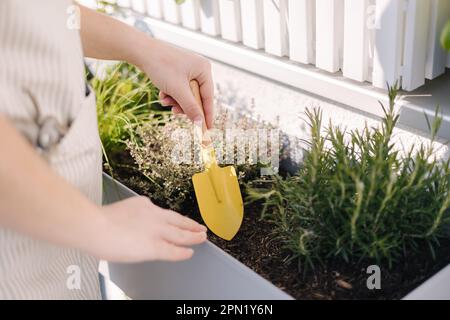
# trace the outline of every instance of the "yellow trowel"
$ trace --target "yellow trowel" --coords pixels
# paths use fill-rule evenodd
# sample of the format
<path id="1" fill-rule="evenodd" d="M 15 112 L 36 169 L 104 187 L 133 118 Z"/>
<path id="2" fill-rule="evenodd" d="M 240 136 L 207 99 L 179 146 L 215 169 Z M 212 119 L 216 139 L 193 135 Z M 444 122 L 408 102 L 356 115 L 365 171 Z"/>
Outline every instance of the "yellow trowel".
<path id="1" fill-rule="evenodd" d="M 244 211 L 243 202 L 235 169 L 233 166 L 219 167 L 213 146 L 210 139 L 206 133 L 201 140 L 201 151 L 204 168 L 203 172 L 195 174 L 192 178 L 196 196 L 202 218 L 209 229 L 218 236 L 226 240 L 231 240 L 237 233 L 242 223 Z M 195 80 L 190 82 L 191 90 L 203 112 L 203 107 L 198 84 Z M 203 134 L 207 131 L 206 124 L 204 122 L 202 130 Z"/>

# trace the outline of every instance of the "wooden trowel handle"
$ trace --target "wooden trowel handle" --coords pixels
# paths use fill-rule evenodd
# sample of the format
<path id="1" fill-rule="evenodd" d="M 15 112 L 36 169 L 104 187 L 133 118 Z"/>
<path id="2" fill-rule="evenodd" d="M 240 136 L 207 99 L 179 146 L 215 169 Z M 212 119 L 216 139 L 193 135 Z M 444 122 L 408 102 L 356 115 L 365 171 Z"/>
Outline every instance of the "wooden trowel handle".
<path id="1" fill-rule="evenodd" d="M 190 87 L 193 94 L 198 103 L 202 108 L 202 112 L 203 112 L 203 108 L 201 96 L 200 92 L 200 88 L 198 82 L 195 80 L 191 80 L 190 83 Z"/>
<path id="2" fill-rule="evenodd" d="M 210 142 L 209 134 L 208 136 L 207 133 L 208 129 L 206 125 L 206 120 L 201 97 L 199 83 L 195 80 L 191 80 L 190 83 L 190 87 L 193 94 L 201 110 L 203 116 L 202 127 L 202 131 L 204 135 L 203 140 L 203 142 Z"/>

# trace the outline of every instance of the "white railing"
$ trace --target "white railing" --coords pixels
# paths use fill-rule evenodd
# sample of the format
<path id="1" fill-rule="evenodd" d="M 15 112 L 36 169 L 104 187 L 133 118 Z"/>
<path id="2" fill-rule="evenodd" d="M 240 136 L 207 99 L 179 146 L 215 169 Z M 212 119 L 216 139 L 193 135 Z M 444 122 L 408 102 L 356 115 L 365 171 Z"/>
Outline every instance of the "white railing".
<path id="1" fill-rule="evenodd" d="M 388 84 L 400 80 L 403 90 L 410 91 L 423 85 L 426 79 L 433 79 L 445 72 L 445 68 L 450 66 L 450 58 L 440 46 L 439 35 L 445 23 L 450 17 L 450 0 L 185 0 L 183 4 L 177 5 L 175 0 L 117 0 L 118 4 L 123 7 L 129 7 L 143 14 L 193 30 L 214 36 L 280 57 L 286 57 L 293 62 L 311 65 L 331 73 L 341 71 L 344 77 L 361 82 L 370 82 L 374 87 L 383 88 Z"/>

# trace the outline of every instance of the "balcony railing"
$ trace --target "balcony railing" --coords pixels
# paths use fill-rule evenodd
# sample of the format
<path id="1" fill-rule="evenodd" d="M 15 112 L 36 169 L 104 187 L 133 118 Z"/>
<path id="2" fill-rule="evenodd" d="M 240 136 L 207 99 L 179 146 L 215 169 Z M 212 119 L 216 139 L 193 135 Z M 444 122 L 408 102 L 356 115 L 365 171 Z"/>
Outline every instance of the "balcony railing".
<path id="1" fill-rule="evenodd" d="M 439 34 L 450 15 L 450 1 L 446 0 L 185 0 L 181 5 L 177 5 L 175 0 L 142 0 L 122 1 L 118 0 L 118 4 L 123 7 L 129 7 L 143 14 L 229 41 L 279 57 L 284 57 L 293 62 L 311 65 L 331 73 L 341 71 L 344 77 L 360 82 L 368 82 L 377 88 L 385 88 L 386 84 L 399 80 L 403 89 L 407 91 L 413 90 L 423 85 L 426 79 L 433 79 L 445 72 L 446 66 L 450 66 L 450 58 L 439 45 Z"/>
<path id="2" fill-rule="evenodd" d="M 174 0 L 108 0 L 103 2 L 113 3 L 124 9 L 127 17 L 134 17 L 128 22 L 142 27 L 158 38 L 244 70 L 335 101 L 377 116 L 383 115 L 378 101 L 386 102 L 385 85 L 398 81 L 404 91 L 398 104 L 400 111 L 400 123 L 427 133 L 428 125 L 424 112 L 431 121 L 435 114 L 436 105 L 440 105 L 443 118 L 440 136 L 450 140 L 450 100 L 447 93 L 450 82 L 450 73 L 445 69 L 450 66 L 450 56 L 440 47 L 439 35 L 450 16 L 450 0 L 186 0 L 180 5 Z M 98 7 L 98 0 L 78 0 L 93 7 Z"/>

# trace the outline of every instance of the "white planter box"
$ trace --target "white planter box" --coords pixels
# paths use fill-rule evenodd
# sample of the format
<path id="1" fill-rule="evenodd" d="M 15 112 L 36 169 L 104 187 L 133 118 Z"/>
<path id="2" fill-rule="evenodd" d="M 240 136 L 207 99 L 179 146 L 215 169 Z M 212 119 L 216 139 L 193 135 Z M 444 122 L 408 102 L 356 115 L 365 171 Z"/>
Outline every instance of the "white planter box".
<path id="1" fill-rule="evenodd" d="M 414 290 L 403 299 L 405 300 L 450 300 L 450 265 L 449 265 L 420 286 Z"/>
<path id="2" fill-rule="evenodd" d="M 185 0 L 185 2 L 184 3 L 180 5 L 182 25 L 187 28 L 194 30 L 198 30 L 200 27 L 200 1 L 198 0 Z"/>
<path id="3" fill-rule="evenodd" d="M 225 299 L 293 299 L 291 297 L 210 242 L 195 247 L 195 254 L 190 260 L 177 263 L 165 262 L 148 262 L 136 264 L 124 264 L 108 263 L 107 269 L 109 274 L 103 275 L 120 288 L 129 297 L 133 299 Z M 136 195 L 137 194 L 119 183 L 114 181 L 105 174 L 103 181 L 103 202 L 107 204 Z"/>
<path id="4" fill-rule="evenodd" d="M 218 0 L 200 0 L 200 11 L 201 31 L 206 34 L 213 36 L 217 36 L 221 34 L 220 27 L 220 20 L 219 5 Z"/>
<path id="5" fill-rule="evenodd" d="M 245 0 L 241 2 L 241 11 L 242 33 L 242 38 L 243 44 L 249 47 L 256 49 L 260 49 L 264 47 L 264 19 L 263 2 L 260 0 Z"/>
<path id="6" fill-rule="evenodd" d="M 240 7 L 240 0 L 219 0 L 221 30 L 222 38 L 231 41 L 236 42 L 240 42 L 242 39 L 241 14 Z"/>
<path id="7" fill-rule="evenodd" d="M 104 269 L 108 272 L 104 276 L 124 291 L 126 295 L 133 299 L 181 299 L 185 300 L 194 299 L 291 299 L 293 298 L 275 286 L 210 242 L 195 247 L 195 253 L 192 259 L 178 263 L 164 262 L 148 262 L 136 264 L 129 264 L 109 263 Z M 450 299 L 450 265 L 407 295 L 404 299 Z M 108 175 L 103 174 L 103 203 L 108 204 L 138 195 L 118 182 L 112 180 Z"/>

